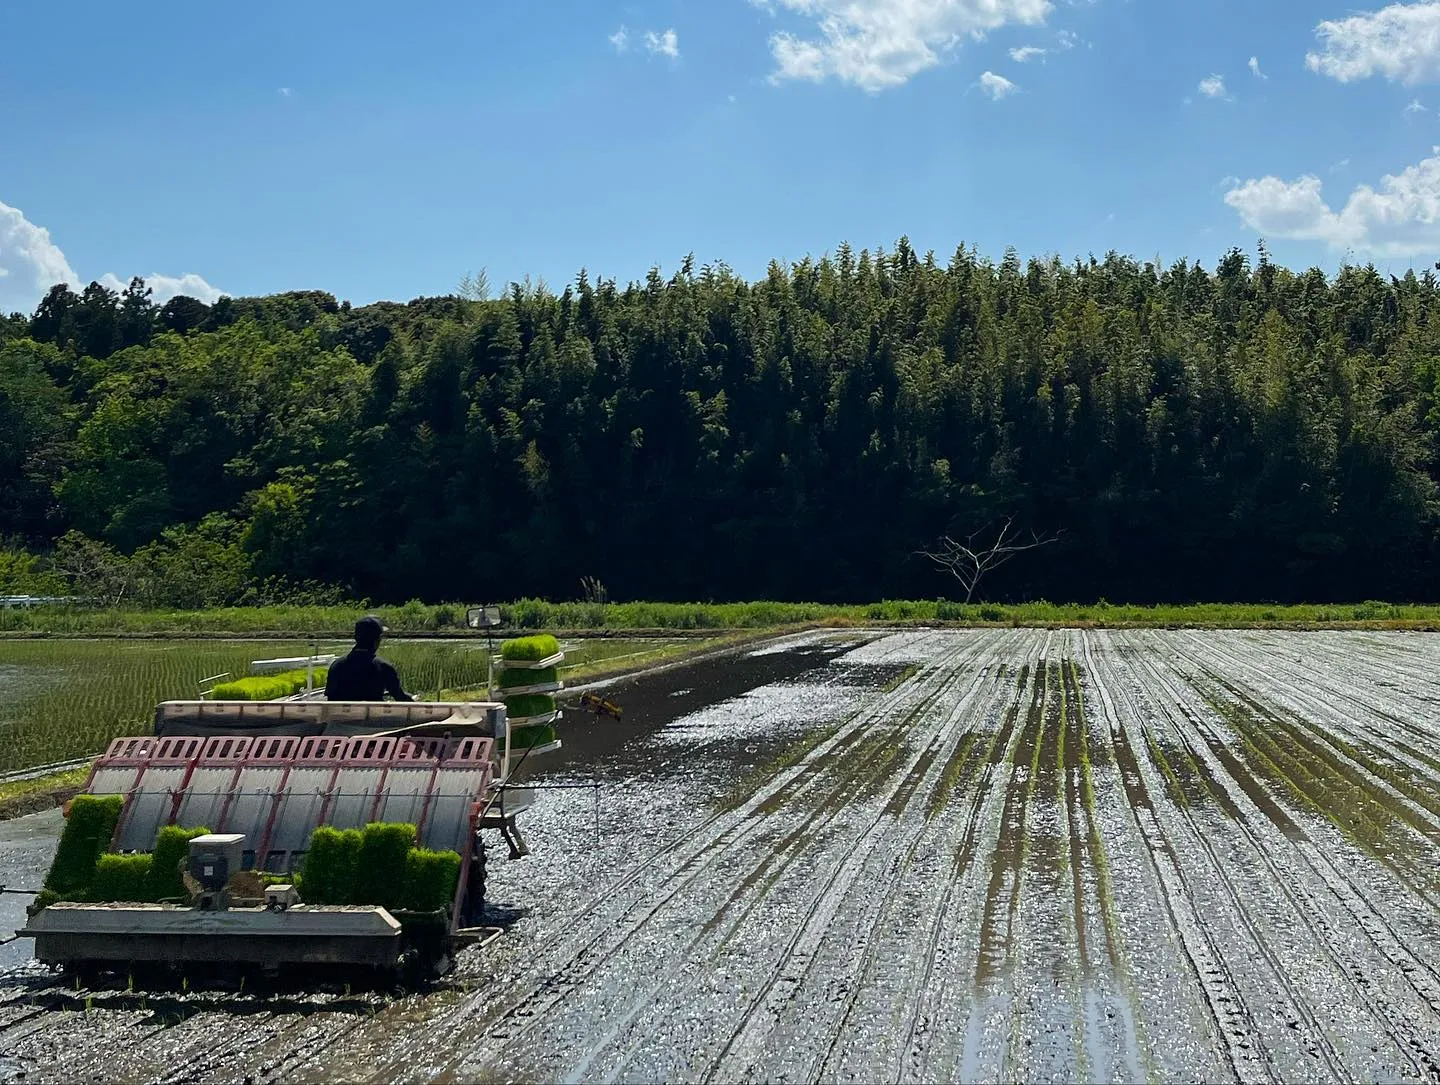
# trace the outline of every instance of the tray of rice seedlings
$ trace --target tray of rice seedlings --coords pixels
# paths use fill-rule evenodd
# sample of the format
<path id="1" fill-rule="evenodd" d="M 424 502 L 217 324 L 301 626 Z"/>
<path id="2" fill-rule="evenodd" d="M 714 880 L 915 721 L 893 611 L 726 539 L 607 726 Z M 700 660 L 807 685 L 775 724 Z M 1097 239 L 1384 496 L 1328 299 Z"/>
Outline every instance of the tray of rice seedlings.
<path id="1" fill-rule="evenodd" d="M 220 700 L 268 701 L 289 697 L 306 689 L 307 673 L 304 669 L 260 676 L 250 676 L 217 684 L 210 690 L 209 699 Z M 317 668 L 314 673 L 314 688 L 323 688 L 329 671 L 324 668 Z"/>
<path id="2" fill-rule="evenodd" d="M 513 727 L 552 722 L 559 715 L 554 696 L 539 694 L 525 694 L 505 697 L 507 715 Z"/>
<path id="3" fill-rule="evenodd" d="M 563 682 L 559 680 L 558 670 L 555 666 L 543 669 L 514 671 L 507 668 L 497 676 L 497 685 L 500 695 L 505 698 L 529 694 L 552 694 L 564 688 Z"/>
<path id="4" fill-rule="evenodd" d="M 501 667 L 496 679 L 498 696 L 504 701 L 510 723 L 511 749 L 536 754 L 559 749 L 561 745 L 553 725 L 561 716 L 553 695 L 564 687 L 559 679 L 558 668 L 564 657 L 557 640 L 548 634 L 508 640 L 501 648 Z"/>
<path id="5" fill-rule="evenodd" d="M 508 670 L 523 671 L 545 670 L 556 667 L 563 659 L 563 653 L 556 638 L 547 634 L 511 639 L 501 646 L 501 658 L 503 667 Z"/>
<path id="6" fill-rule="evenodd" d="M 561 745 L 554 727 L 548 723 L 540 725 L 528 725 L 512 729 L 511 735 L 512 751 L 527 751 L 531 754 L 537 755 L 560 749 Z"/>

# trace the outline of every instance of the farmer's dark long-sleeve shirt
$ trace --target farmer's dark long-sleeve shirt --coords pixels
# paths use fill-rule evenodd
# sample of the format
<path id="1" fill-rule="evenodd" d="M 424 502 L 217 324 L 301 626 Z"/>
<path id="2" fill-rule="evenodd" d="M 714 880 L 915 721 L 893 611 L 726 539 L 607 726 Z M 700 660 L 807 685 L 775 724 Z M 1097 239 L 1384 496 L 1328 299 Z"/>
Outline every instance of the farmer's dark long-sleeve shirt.
<path id="1" fill-rule="evenodd" d="M 387 661 L 379 657 L 373 649 L 353 648 L 350 653 L 334 662 L 329 669 L 325 692 L 328 701 L 383 701 L 387 693 L 397 701 L 413 701 L 413 697 L 404 692 L 396 669 Z"/>

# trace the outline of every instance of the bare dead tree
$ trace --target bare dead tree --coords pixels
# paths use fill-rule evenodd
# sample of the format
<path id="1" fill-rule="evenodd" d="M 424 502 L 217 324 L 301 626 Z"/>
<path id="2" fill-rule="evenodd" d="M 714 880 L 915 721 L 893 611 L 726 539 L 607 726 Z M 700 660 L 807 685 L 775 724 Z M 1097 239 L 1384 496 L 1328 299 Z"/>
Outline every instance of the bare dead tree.
<path id="1" fill-rule="evenodd" d="M 956 578 L 965 592 L 965 602 L 970 603 L 985 574 L 1002 565 L 1018 554 L 1045 546 L 1058 540 L 1059 534 L 1044 536 L 1032 532 L 1027 540 L 1014 531 L 1012 517 L 1005 520 L 998 533 L 986 546 L 978 541 L 989 533 L 989 524 L 981 528 L 961 542 L 945 535 L 936 551 L 919 551 L 919 553 Z"/>

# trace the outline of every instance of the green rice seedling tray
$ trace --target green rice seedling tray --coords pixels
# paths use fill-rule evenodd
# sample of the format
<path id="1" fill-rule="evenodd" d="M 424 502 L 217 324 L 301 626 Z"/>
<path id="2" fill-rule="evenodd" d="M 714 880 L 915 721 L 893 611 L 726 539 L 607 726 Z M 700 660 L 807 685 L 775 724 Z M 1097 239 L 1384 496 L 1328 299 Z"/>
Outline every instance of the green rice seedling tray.
<path id="1" fill-rule="evenodd" d="M 183 828 L 176 826 L 166 826 L 160 830 L 152 857 L 149 875 L 149 895 L 145 899 L 154 901 L 187 896 L 181 874 L 181 866 L 188 858 L 190 840 L 197 836 L 209 834 L 208 828 Z"/>
<path id="2" fill-rule="evenodd" d="M 98 859 L 108 850 L 124 805 L 123 795 L 105 796 L 79 795 L 72 800 L 52 864 L 44 882 L 44 888 L 56 895 L 56 899 L 83 900 L 95 876 Z"/>
<path id="3" fill-rule="evenodd" d="M 501 687 L 498 691 L 502 698 L 507 699 L 514 697 L 543 694 L 551 695 L 564 689 L 564 682 L 556 681 L 539 683 L 521 686 Z"/>
<path id="4" fill-rule="evenodd" d="M 553 712 L 557 707 L 554 696 L 535 694 L 526 694 L 515 696 L 507 696 L 504 701 L 508 716 L 512 719 L 521 719 L 532 716 L 544 715 Z"/>
<path id="5" fill-rule="evenodd" d="M 559 641 L 553 636 L 547 633 L 508 640 L 501 645 L 501 657 L 505 662 L 528 663 L 546 660 L 560 652 Z"/>
<path id="6" fill-rule="evenodd" d="M 404 910 L 414 912 L 442 912 L 453 902 L 460 875 L 461 857 L 453 851 L 435 851 L 412 847 L 407 853 L 405 872 L 405 895 Z"/>
<path id="7" fill-rule="evenodd" d="M 553 726 L 544 725 L 524 728 L 511 733 L 512 752 L 516 751 L 529 750 L 531 754 L 537 754 L 559 746 L 558 736 Z"/>
<path id="8" fill-rule="evenodd" d="M 518 717 L 510 717 L 509 720 L 512 732 L 523 728 L 548 725 L 553 723 L 561 717 L 562 710 L 556 709 L 547 713 Z"/>
<path id="9" fill-rule="evenodd" d="M 507 668 L 499 673 L 497 677 L 497 684 L 503 690 L 529 685 L 546 683 L 556 681 L 559 677 L 557 668 L 552 667 L 540 669 L 511 669 Z"/>
<path id="10" fill-rule="evenodd" d="M 564 659 L 564 652 L 558 652 L 546 658 L 534 661 L 523 661 L 507 659 L 502 659 L 502 665 L 505 671 L 519 671 L 548 669 L 557 667 Z"/>
<path id="11" fill-rule="evenodd" d="M 417 832 L 416 825 L 407 823 L 370 823 L 363 829 L 363 843 L 357 860 L 356 877 L 356 902 L 390 908 L 405 907 L 408 853 L 415 847 Z"/>
<path id="12" fill-rule="evenodd" d="M 152 903 L 152 855 L 148 853 L 132 854 L 107 853 L 98 858 L 92 883 L 87 896 L 91 901 L 109 903 Z"/>

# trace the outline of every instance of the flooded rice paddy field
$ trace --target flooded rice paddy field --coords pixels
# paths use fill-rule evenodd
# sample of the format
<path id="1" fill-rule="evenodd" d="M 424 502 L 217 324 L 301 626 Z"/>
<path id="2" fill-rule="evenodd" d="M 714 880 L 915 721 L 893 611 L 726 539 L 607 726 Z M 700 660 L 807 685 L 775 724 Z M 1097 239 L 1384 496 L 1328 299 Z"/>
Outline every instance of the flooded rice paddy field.
<path id="1" fill-rule="evenodd" d="M 396 998 L 340 992 L 272 996 L 69 990 L 22 963 L 0 978 L 0 1080 L 652 1081 L 657 1080 L 1085 1080 L 1400 1081 L 1440 1078 L 1440 637 L 1421 634 L 1007 630 L 808 635 L 608 686 L 626 710 L 623 724 L 567 716 L 564 753 L 533 766 L 536 783 L 602 782 L 602 790 L 549 790 L 524 824 L 532 856 L 492 865 L 490 920 L 508 928 L 497 944 L 463 954 L 457 972 L 433 991 Z"/>

